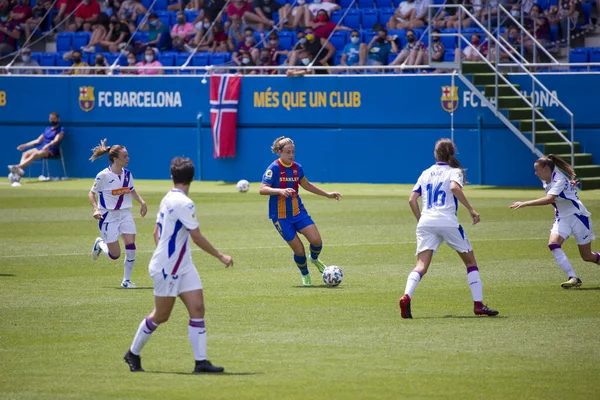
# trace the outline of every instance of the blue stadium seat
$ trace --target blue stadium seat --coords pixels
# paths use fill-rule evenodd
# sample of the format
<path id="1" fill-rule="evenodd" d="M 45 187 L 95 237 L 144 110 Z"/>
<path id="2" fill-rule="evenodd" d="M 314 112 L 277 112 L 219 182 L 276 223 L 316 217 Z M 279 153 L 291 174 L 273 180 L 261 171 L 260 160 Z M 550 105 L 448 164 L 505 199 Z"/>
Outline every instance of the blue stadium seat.
<path id="1" fill-rule="evenodd" d="M 167 11 L 155 11 L 160 21 L 165 25 L 170 28 L 171 24 L 171 12 Z M 157 3 L 158 5 L 158 0 Z"/>
<path id="2" fill-rule="evenodd" d="M 590 62 L 593 63 L 600 63 L 600 48 L 591 48 L 590 51 Z M 597 67 L 592 67 L 595 68 L 599 68 Z"/>
<path id="3" fill-rule="evenodd" d="M 66 52 L 58 52 L 56 58 L 56 66 L 70 67 L 73 63 L 71 60 L 66 61 L 63 57 L 65 53 Z"/>
<path id="4" fill-rule="evenodd" d="M 342 9 L 350 8 L 352 5 L 352 8 L 356 8 L 358 1 L 358 0 L 355 1 L 355 0 L 340 0 L 338 4 L 339 4 Z M 354 5 L 353 2 L 353 1 L 354 1 Z"/>
<path id="5" fill-rule="evenodd" d="M 31 57 L 32 61 L 38 62 L 39 65 L 40 59 L 40 53 L 36 52 L 32 52 Z"/>
<path id="6" fill-rule="evenodd" d="M 191 53 L 185 52 L 181 53 L 176 53 L 175 60 L 175 66 L 183 66 L 187 60 L 190 56 Z M 182 70 L 179 71 L 180 74 L 191 74 L 192 72 L 193 71 L 187 70 L 180 71 Z M 189 65 L 192 63 L 190 62 L 191 63 L 187 65 Z"/>
<path id="7" fill-rule="evenodd" d="M 374 9 L 366 9 L 362 10 L 362 23 L 363 29 L 372 29 L 374 25 L 378 23 L 379 21 L 379 11 Z"/>
<path id="8" fill-rule="evenodd" d="M 162 65 L 167 67 L 171 67 L 175 65 L 175 54 L 170 52 L 162 52 L 158 55 L 157 59 Z"/>
<path id="9" fill-rule="evenodd" d="M 342 10 L 334 11 L 331 16 L 331 20 L 334 22 L 350 28 L 360 30 L 360 11 L 356 9 L 348 9 L 348 11 L 344 18 L 344 20 L 340 22 L 340 21 L 346 10 Z"/>
<path id="10" fill-rule="evenodd" d="M 40 66 L 55 66 L 56 64 L 56 58 L 57 54 L 55 53 L 41 53 L 39 58 L 39 62 Z"/>
<path id="11" fill-rule="evenodd" d="M 219 52 L 215 52 L 215 53 L 210 54 L 210 64 L 213 65 L 222 65 L 229 61 L 230 57 L 230 53 Z"/>
<path id="12" fill-rule="evenodd" d="M 72 40 L 72 48 L 78 50 L 82 47 L 86 47 L 87 46 L 89 42 L 91 37 L 91 33 L 89 32 L 76 32 L 73 37 Z"/>
<path id="13" fill-rule="evenodd" d="M 394 4 L 393 4 L 392 0 L 375 0 L 375 2 L 377 9 L 388 8 L 394 8 Z"/>
<path id="14" fill-rule="evenodd" d="M 590 24 L 591 22 L 591 14 L 592 2 L 580 2 L 581 5 L 583 10 L 583 14 L 585 15 L 585 24 Z M 600 10 L 597 10 L 597 13 L 600 13 Z"/>
<path id="15" fill-rule="evenodd" d="M 391 51 L 388 55 L 387 65 L 391 64 L 396 58 L 398 55 L 399 54 L 391 53 Z"/>
<path id="16" fill-rule="evenodd" d="M 446 48 L 445 50 L 444 57 L 444 62 L 453 62 L 454 60 L 455 54 L 455 50 Z"/>
<path id="17" fill-rule="evenodd" d="M 374 7 L 374 1 L 372 0 L 357 0 L 359 10 L 360 9 L 373 9 Z"/>
<path id="18" fill-rule="evenodd" d="M 192 62 L 193 66 L 197 67 L 201 67 L 209 65 L 209 53 L 205 52 L 200 52 L 202 53 L 196 53 L 192 58 Z"/>
<path id="19" fill-rule="evenodd" d="M 112 66 L 115 62 L 119 58 L 120 54 L 119 52 L 103 52 L 102 54 L 104 55 L 109 65 Z"/>
<path id="20" fill-rule="evenodd" d="M 335 53 L 334 58 L 334 65 L 340 65 L 341 61 L 341 60 L 343 53 L 338 51 L 338 52 Z"/>
<path id="21" fill-rule="evenodd" d="M 569 54 L 569 63 L 588 63 L 589 61 L 589 53 L 587 48 L 575 48 L 577 49 L 572 49 Z"/>
<path id="22" fill-rule="evenodd" d="M 134 34 L 134 36 L 133 41 L 136 42 L 144 42 L 144 43 L 148 41 L 148 32 L 143 32 L 139 31 Z"/>
<path id="23" fill-rule="evenodd" d="M 153 1 L 154 0 L 141 0 L 141 2 L 144 6 L 146 9 L 150 11 L 150 7 Z"/>
<path id="24" fill-rule="evenodd" d="M 193 23 L 198 16 L 199 15 L 199 11 L 195 10 L 187 10 L 184 12 L 186 19 L 187 22 Z"/>
<path id="25" fill-rule="evenodd" d="M 167 0 L 156 0 L 153 11 L 155 12 L 163 10 L 161 11 L 163 11 L 167 10 L 168 2 Z M 152 3 L 151 1 L 150 4 Z"/>
<path id="26" fill-rule="evenodd" d="M 283 49 L 287 50 L 291 50 L 293 46 L 294 38 L 295 35 L 291 32 L 287 31 L 283 31 L 279 32 L 279 37 L 280 47 Z"/>
<path id="27" fill-rule="evenodd" d="M 90 65 L 92 65 L 94 62 L 94 55 L 91 53 L 83 52 L 82 55 L 82 62 L 84 62 Z"/>
<path id="28" fill-rule="evenodd" d="M 56 40 L 56 48 L 58 52 L 67 51 L 71 50 L 73 36 L 73 32 L 62 32 L 57 35 Z"/>
<path id="29" fill-rule="evenodd" d="M 330 41 L 332 45 L 337 49 L 335 50 L 343 50 L 343 49 L 347 42 L 347 31 L 334 31 L 330 38 Z"/>
<path id="30" fill-rule="evenodd" d="M 379 33 L 369 30 L 363 30 L 362 32 L 362 36 L 363 36 L 362 40 L 368 47 L 368 45 L 373 37 L 377 35 Z"/>
<path id="31" fill-rule="evenodd" d="M 397 45 L 399 46 L 399 50 L 400 50 L 405 46 L 407 42 L 406 37 L 406 30 L 400 29 L 398 30 L 390 30 L 388 31 L 388 35 L 393 36 L 397 36 Z"/>
<path id="32" fill-rule="evenodd" d="M 394 15 L 395 9 L 393 8 L 380 8 L 379 11 L 379 22 L 385 27 L 390 18 Z"/>

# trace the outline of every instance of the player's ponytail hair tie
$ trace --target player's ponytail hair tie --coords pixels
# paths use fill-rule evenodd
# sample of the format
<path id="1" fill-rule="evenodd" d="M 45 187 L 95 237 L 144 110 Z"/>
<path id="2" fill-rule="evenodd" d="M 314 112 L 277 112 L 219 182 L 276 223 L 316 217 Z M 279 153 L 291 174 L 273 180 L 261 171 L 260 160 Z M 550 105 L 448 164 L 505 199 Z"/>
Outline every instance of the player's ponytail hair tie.
<path id="1" fill-rule="evenodd" d="M 271 151 L 276 154 L 280 151 L 287 145 L 289 144 L 294 145 L 293 139 L 283 136 L 276 138 L 271 147 Z"/>
<path id="2" fill-rule="evenodd" d="M 108 153 L 109 155 L 109 159 L 110 163 L 114 163 L 114 159 L 118 158 L 120 152 L 125 146 L 119 145 L 106 146 L 106 138 L 101 141 L 99 145 L 92 149 L 93 153 L 89 160 L 92 162 L 97 159 Z"/>
<path id="3" fill-rule="evenodd" d="M 547 155 L 549 156 L 539 158 L 535 163 L 543 167 L 549 167 L 552 171 L 555 167 L 567 174 L 570 179 L 574 179 L 576 176 L 575 170 L 571 165 L 561 158 L 553 154 Z"/>

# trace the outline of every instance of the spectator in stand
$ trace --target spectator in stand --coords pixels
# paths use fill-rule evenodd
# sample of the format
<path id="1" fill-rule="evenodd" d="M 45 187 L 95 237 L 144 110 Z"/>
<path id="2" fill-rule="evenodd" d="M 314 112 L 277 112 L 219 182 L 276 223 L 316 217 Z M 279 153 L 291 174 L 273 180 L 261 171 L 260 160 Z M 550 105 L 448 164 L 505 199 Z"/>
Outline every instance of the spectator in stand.
<path id="1" fill-rule="evenodd" d="M 11 11 L 11 19 L 16 21 L 20 25 L 21 29 L 25 29 L 25 23 L 32 15 L 32 9 L 29 3 L 29 0 L 16 0 L 13 7 Z"/>
<path id="2" fill-rule="evenodd" d="M 290 4 L 281 5 L 275 0 L 254 0 L 253 5 L 255 14 L 262 20 L 263 20 L 261 30 L 263 30 L 265 25 L 268 26 L 275 26 L 273 14 L 277 13 L 279 17 L 279 24 L 278 29 L 283 29 L 284 23 L 286 19 L 287 14 L 291 13 L 291 8 Z"/>
<path id="3" fill-rule="evenodd" d="M 139 49 L 144 49 L 144 52 L 147 47 L 152 47 L 158 49 L 158 51 L 166 51 L 170 49 L 172 45 L 171 37 L 169 33 L 168 27 L 166 27 L 155 13 L 151 13 L 142 23 L 140 30 L 148 32 L 148 42 L 138 44 Z"/>
<path id="4" fill-rule="evenodd" d="M 105 57 L 101 54 L 96 54 L 95 57 L 94 67 L 96 67 L 92 72 L 92 74 L 97 75 L 109 75 L 110 71 L 106 68 L 110 67 Z"/>
<path id="5" fill-rule="evenodd" d="M 285 74 L 289 77 L 294 77 L 307 75 L 318 74 L 320 70 L 308 69 L 288 69 Z M 310 51 L 306 50 L 301 50 L 299 54 L 299 58 L 302 66 L 306 66 L 310 65 L 313 61 L 313 57 Z"/>
<path id="6" fill-rule="evenodd" d="M 172 11 L 182 11 L 186 9 L 195 10 L 200 10 L 201 0 L 174 0 L 173 2 L 169 1 L 171 4 L 168 5 L 167 10 Z"/>
<path id="7" fill-rule="evenodd" d="M 192 39 L 194 32 L 194 27 L 192 23 L 186 22 L 185 15 L 182 11 L 178 11 L 176 16 L 177 18 L 177 22 L 172 28 L 171 32 L 171 36 L 173 43 L 174 47 L 180 48 L 189 43 Z"/>
<path id="8" fill-rule="evenodd" d="M 338 30 L 346 30 L 351 31 L 351 29 L 341 25 L 338 25 L 330 20 L 328 13 L 324 10 L 318 10 L 316 19 L 306 24 L 311 27 L 316 37 L 319 38 L 329 39 L 329 38 L 333 31 Z"/>
<path id="9" fill-rule="evenodd" d="M 274 31 L 269 34 L 269 39 L 266 45 L 265 44 L 265 49 L 269 51 L 270 58 L 274 63 L 274 65 L 277 65 L 280 58 L 278 57 L 283 56 L 287 57 L 289 51 L 284 49 L 280 49 L 280 44 L 278 32 Z M 276 75 L 277 71 L 274 72 Z"/>
<path id="10" fill-rule="evenodd" d="M 356 30 L 352 30 L 350 37 L 350 43 L 346 44 L 343 50 L 341 60 L 341 65 L 346 66 L 354 66 L 356 65 L 361 66 L 365 65 L 367 54 L 367 47 L 365 43 L 361 43 L 360 32 Z M 359 70 L 348 70 L 348 72 L 357 73 Z"/>
<path id="11" fill-rule="evenodd" d="M 259 56 L 259 51 L 257 47 L 254 35 L 254 31 L 250 28 L 246 28 L 245 33 L 245 40 L 239 43 L 235 51 L 232 56 L 233 61 L 240 66 L 240 54 L 246 53 L 250 54 L 250 55 L 255 65 L 256 64 Z"/>
<path id="12" fill-rule="evenodd" d="M 91 37 L 88 46 L 80 48 L 83 52 L 92 53 L 96 53 L 96 46 L 98 45 L 107 38 L 110 22 L 110 18 L 104 13 L 99 13 L 98 17 L 93 25 Z"/>
<path id="13" fill-rule="evenodd" d="M 209 44 L 210 48 L 209 51 L 214 52 L 228 52 L 234 49 L 229 48 L 228 44 L 229 40 L 228 41 L 228 36 L 224 31 L 223 24 L 218 23 L 213 26 L 213 32 L 212 43 Z"/>
<path id="14" fill-rule="evenodd" d="M 122 21 L 128 24 L 129 29 L 131 33 L 135 32 L 137 25 L 137 20 L 139 15 L 143 15 L 147 13 L 146 7 L 138 0 L 125 0 L 121 5 L 118 12 L 117 17 Z"/>
<path id="15" fill-rule="evenodd" d="M 164 74 L 164 70 L 160 69 L 156 69 L 156 67 L 162 67 L 162 64 L 156 59 L 156 55 L 155 51 L 151 48 L 146 48 L 143 61 L 137 63 L 137 67 L 145 67 L 138 69 L 138 75 L 151 75 Z M 155 69 L 148 68 L 150 67 L 155 67 Z"/>
<path id="16" fill-rule="evenodd" d="M 58 0 L 55 4 L 56 9 L 58 12 L 53 19 L 54 26 L 58 26 L 64 22 L 64 25 L 61 25 L 61 28 L 67 28 L 69 23 L 73 21 L 73 17 L 71 14 L 75 8 L 75 0 Z"/>
<path id="17" fill-rule="evenodd" d="M 36 5 L 32 9 L 31 17 L 26 21 L 24 25 L 25 37 L 26 42 L 30 41 L 32 36 L 35 32 L 36 26 L 44 26 L 44 17 L 49 18 L 46 15 L 52 4 L 50 0 L 36 0 Z"/>
<path id="18" fill-rule="evenodd" d="M 69 75 L 86 75 L 90 74 L 90 69 L 80 69 L 83 67 L 89 67 L 89 64 L 83 61 L 82 60 L 82 54 L 80 50 L 75 50 L 71 52 L 64 55 L 66 59 L 70 59 L 73 63 L 70 69 L 62 73 Z"/>
<path id="19" fill-rule="evenodd" d="M 440 39 L 440 33 L 441 33 L 439 29 L 434 29 L 431 33 L 432 42 L 429 46 L 429 50 L 432 62 L 443 62 L 445 52 L 445 48 L 443 44 Z"/>
<path id="20" fill-rule="evenodd" d="M 212 22 L 216 20 L 218 16 L 221 11 L 225 6 L 227 0 L 203 0 L 202 5 L 198 18 L 195 22 L 201 20 L 206 17 Z"/>
<path id="21" fill-rule="evenodd" d="M 256 66 L 256 64 L 249 53 L 244 49 L 240 49 L 234 62 L 239 66 L 245 67 L 249 67 Z M 245 68 L 239 70 L 239 73 L 246 75 L 254 75 L 258 72 L 254 69 Z"/>
<path id="22" fill-rule="evenodd" d="M 544 14 L 541 7 L 537 4 L 533 4 L 530 9 L 528 16 L 528 30 L 543 46 L 547 46 L 550 40 L 549 27 L 548 20 Z M 529 50 L 532 50 L 533 44 L 530 38 L 526 38 L 525 45 Z"/>
<path id="23" fill-rule="evenodd" d="M 414 19 L 416 11 L 416 5 L 414 0 L 406 0 L 401 2 L 396 10 L 392 16 L 389 20 L 386 27 L 390 30 L 399 29 L 405 29 L 409 28 L 410 23 L 411 19 Z"/>
<path id="24" fill-rule="evenodd" d="M 254 22 L 244 18 L 248 15 L 248 14 L 252 12 L 252 8 L 250 4 L 243 0 L 231 0 L 227 6 L 226 11 L 228 19 L 232 21 L 236 19 L 240 19 L 247 23 Z"/>
<path id="25" fill-rule="evenodd" d="M 458 7 L 444 7 L 436 16 L 433 11 L 434 18 L 431 24 L 434 28 L 453 28 L 457 25 L 458 17 Z M 461 0 L 449 0 L 444 4 L 449 5 L 460 5 L 464 2 Z"/>
<path id="26" fill-rule="evenodd" d="M 138 72 L 139 73 L 137 69 L 133 69 L 133 67 L 137 67 L 137 61 L 136 57 L 134 53 L 130 52 L 127 56 L 127 69 L 122 69 L 119 74 L 134 75 L 138 75 Z"/>
<path id="27" fill-rule="evenodd" d="M 324 2 L 321 0 L 315 0 L 307 6 L 308 12 L 304 12 L 305 23 L 308 27 L 310 21 L 318 18 L 318 11 L 323 10 L 329 15 L 334 11 L 341 9 L 341 7 L 337 4 L 336 4 L 335 0 L 328 0 Z"/>
<path id="28" fill-rule="evenodd" d="M 481 61 L 481 57 L 476 53 L 475 49 L 485 57 L 489 56 L 488 55 L 489 45 L 489 41 L 481 42 L 481 36 L 478 34 L 471 34 L 471 42 L 472 46 L 466 46 L 462 51 L 463 61 Z M 458 62 L 458 56 L 459 58 L 462 52 L 456 51 L 455 58 Z"/>
<path id="29" fill-rule="evenodd" d="M 378 29 L 378 34 L 372 38 L 367 47 L 368 54 L 367 61 L 367 65 L 371 66 L 376 65 L 387 65 L 390 52 L 391 53 L 395 54 L 399 51 L 396 42 L 393 37 L 389 36 L 386 29 Z"/>
<path id="30" fill-rule="evenodd" d="M 40 68 L 39 64 L 31 59 L 31 48 L 23 48 L 20 53 L 21 61 L 14 64 L 15 69 L 13 72 L 14 74 L 25 75 L 40 74 L 44 74 Z M 26 69 L 20 69 L 17 67 L 30 67 Z M 37 67 L 35 69 L 32 67 Z"/>
<path id="31" fill-rule="evenodd" d="M 267 48 L 265 46 L 260 52 L 259 62 L 259 66 L 263 67 L 274 66 L 278 66 L 276 58 L 277 56 L 277 52 L 273 53 Z M 265 69 L 260 68 L 258 73 L 262 75 L 278 74 L 278 70 L 270 68 Z"/>
<path id="32" fill-rule="evenodd" d="M 482 0 L 468 0 L 463 2 L 463 4 L 475 18 L 477 21 L 482 22 L 484 21 L 483 12 L 483 5 Z M 462 23 L 462 28 L 477 27 L 476 23 L 472 19 L 467 16 L 463 16 Z M 457 29 L 460 23 L 457 18 L 453 26 L 447 26 L 447 28 L 453 28 Z"/>
<path id="33" fill-rule="evenodd" d="M 307 28 L 304 30 L 306 41 L 299 50 L 303 50 L 306 49 L 311 54 L 311 62 L 314 62 L 315 66 L 328 66 L 332 65 L 334 54 L 335 56 L 335 47 L 325 38 L 317 38 L 312 28 Z M 292 51 L 290 55 L 289 64 L 293 66 L 297 65 L 296 63 L 301 55 L 298 51 Z M 314 72 L 316 74 L 328 74 L 328 70 L 324 69 L 319 69 Z"/>
<path id="34" fill-rule="evenodd" d="M 309 12 L 306 4 L 306 0 L 296 0 L 296 6 L 292 8 L 290 13 L 287 14 L 285 18 L 284 23 L 289 30 L 295 30 L 302 27 L 306 27 L 305 22 L 305 13 Z"/>
<path id="35" fill-rule="evenodd" d="M 184 46 L 188 52 L 192 52 L 195 48 L 198 51 L 208 51 L 210 48 L 209 44 L 213 41 L 213 35 L 211 27 L 211 23 L 208 17 L 204 17 L 204 18 L 195 24 L 195 35 L 191 41 L 189 45 Z"/>
<path id="36" fill-rule="evenodd" d="M 117 52 L 122 49 L 124 49 L 126 45 L 129 41 L 131 37 L 131 34 L 127 25 L 119 20 L 116 15 L 110 16 L 110 23 L 108 32 L 104 40 L 100 42 L 101 47 L 103 51 Z"/>
<path id="37" fill-rule="evenodd" d="M 409 28 L 414 29 L 422 28 L 424 26 L 428 24 L 428 8 L 430 4 L 430 0 L 415 0 L 416 7 L 415 8 L 415 12 L 413 16 L 410 20 L 408 26 Z M 435 13 L 432 9 L 432 17 Z"/>
<path id="38" fill-rule="evenodd" d="M 79 5 L 78 3 L 75 13 L 75 24 L 71 26 L 71 31 L 79 31 L 92 32 L 92 25 L 96 23 L 101 12 L 100 6 L 96 0 L 83 0 Z"/>
<path id="39" fill-rule="evenodd" d="M 0 54 L 5 53 L 10 53 L 14 52 L 17 46 L 17 42 L 21 35 L 21 29 L 19 24 L 14 20 L 9 18 L 9 14 L 10 12 L 8 8 L 4 8 L 0 13 Z"/>
<path id="40" fill-rule="evenodd" d="M 228 37 L 230 42 L 230 46 L 236 48 L 239 43 L 244 41 L 245 38 L 244 33 L 248 27 L 242 19 L 236 18 L 231 23 L 228 32 Z"/>

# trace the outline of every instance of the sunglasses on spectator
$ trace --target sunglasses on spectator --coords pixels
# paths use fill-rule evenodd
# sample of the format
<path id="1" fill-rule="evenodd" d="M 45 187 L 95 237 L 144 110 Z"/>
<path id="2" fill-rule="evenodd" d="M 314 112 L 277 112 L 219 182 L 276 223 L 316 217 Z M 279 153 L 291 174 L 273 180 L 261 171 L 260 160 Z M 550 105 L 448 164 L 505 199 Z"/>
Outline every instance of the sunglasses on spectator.
<path id="1" fill-rule="evenodd" d="M 360 36 L 358 35 L 351 35 L 351 37 L 355 37 L 357 38 Z"/>

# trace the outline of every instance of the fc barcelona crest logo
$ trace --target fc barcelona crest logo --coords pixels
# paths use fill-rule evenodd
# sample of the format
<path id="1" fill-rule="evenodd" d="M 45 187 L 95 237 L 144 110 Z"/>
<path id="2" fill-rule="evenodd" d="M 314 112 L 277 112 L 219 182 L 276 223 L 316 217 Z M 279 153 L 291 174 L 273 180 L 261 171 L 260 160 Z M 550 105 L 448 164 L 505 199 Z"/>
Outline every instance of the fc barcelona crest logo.
<path id="1" fill-rule="evenodd" d="M 447 112 L 451 113 L 455 111 L 458 107 L 459 102 L 458 91 L 458 86 L 442 86 L 441 107 Z"/>
<path id="2" fill-rule="evenodd" d="M 94 87 L 88 86 L 80 86 L 79 89 L 79 105 L 82 111 L 88 112 L 93 109 L 95 104 Z"/>

